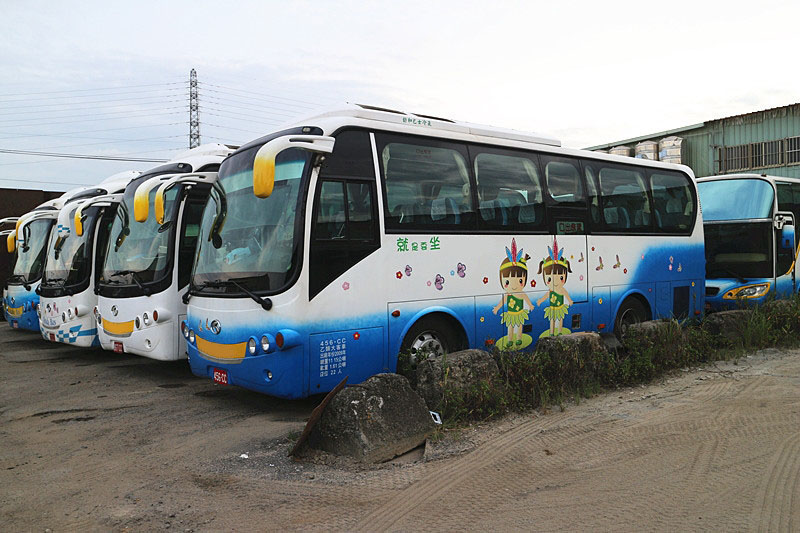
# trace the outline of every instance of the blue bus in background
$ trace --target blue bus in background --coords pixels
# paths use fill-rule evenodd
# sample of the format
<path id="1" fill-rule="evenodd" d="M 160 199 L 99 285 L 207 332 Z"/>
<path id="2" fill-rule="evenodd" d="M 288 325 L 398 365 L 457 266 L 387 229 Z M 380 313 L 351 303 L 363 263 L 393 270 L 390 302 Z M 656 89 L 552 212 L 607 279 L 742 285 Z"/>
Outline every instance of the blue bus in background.
<path id="1" fill-rule="evenodd" d="M 797 239 L 795 225 L 800 213 L 800 179 L 754 174 L 737 174 L 699 178 L 697 183 L 703 214 L 706 262 L 706 310 L 711 311 L 735 309 L 741 306 L 764 303 L 768 298 L 786 298 L 797 292 L 796 265 Z"/>

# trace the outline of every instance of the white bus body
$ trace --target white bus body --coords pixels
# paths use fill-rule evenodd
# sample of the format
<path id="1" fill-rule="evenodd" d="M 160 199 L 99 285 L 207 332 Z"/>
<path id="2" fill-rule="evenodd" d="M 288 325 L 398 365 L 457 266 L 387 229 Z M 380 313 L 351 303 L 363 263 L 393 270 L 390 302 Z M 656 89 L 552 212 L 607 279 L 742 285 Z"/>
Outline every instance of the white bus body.
<path id="1" fill-rule="evenodd" d="M 210 199 L 204 213 L 183 333 L 187 337 L 190 367 L 196 375 L 282 397 L 294 398 L 329 391 L 346 375 L 352 385 L 380 372 L 395 371 L 399 351 L 448 351 L 469 347 L 531 349 L 540 337 L 578 331 L 612 332 L 629 322 L 656 317 L 697 317 L 703 310 L 704 261 L 702 224 L 692 172 L 688 167 L 561 148 L 558 140 L 358 105 L 314 117 L 245 145 L 223 163 L 217 180 L 223 195 Z M 666 210 L 667 198 L 675 198 L 678 208 Z"/>
<path id="2" fill-rule="evenodd" d="M 97 304 L 95 289 L 98 266 L 98 248 L 102 248 L 108 236 L 108 223 L 116 208 L 116 203 L 129 182 L 141 173 L 137 171 L 125 171 L 104 180 L 94 189 L 83 194 L 92 195 L 67 202 L 60 211 L 48 245 L 44 274 L 41 281 L 38 313 L 42 335 L 46 340 L 84 347 L 99 346 L 96 321 L 92 312 Z"/>
<path id="3" fill-rule="evenodd" d="M 98 283 L 99 296 L 95 316 L 100 344 L 106 350 L 135 354 L 159 360 L 176 360 L 186 357 L 185 343 L 177 325 L 185 316 L 186 304 L 181 301 L 187 289 L 200 217 L 212 183 L 221 162 L 234 149 L 220 144 L 207 144 L 180 154 L 173 161 L 150 170 L 131 182 L 126 189 L 112 226 Z M 162 220 L 150 208 L 159 192 L 163 193 Z"/>

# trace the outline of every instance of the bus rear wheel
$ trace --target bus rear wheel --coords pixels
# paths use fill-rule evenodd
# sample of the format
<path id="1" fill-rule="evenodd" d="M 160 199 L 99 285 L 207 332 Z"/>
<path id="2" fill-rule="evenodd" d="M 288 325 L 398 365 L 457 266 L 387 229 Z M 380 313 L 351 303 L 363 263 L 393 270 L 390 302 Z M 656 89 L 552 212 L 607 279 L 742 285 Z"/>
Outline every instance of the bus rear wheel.
<path id="1" fill-rule="evenodd" d="M 431 355 L 440 355 L 458 350 L 462 348 L 459 336 L 449 321 L 436 317 L 421 319 L 412 326 L 404 338 L 400 349 L 401 353 L 406 352 L 410 354 L 412 363 Z"/>
<path id="2" fill-rule="evenodd" d="M 627 329 L 633 324 L 643 322 L 649 319 L 649 314 L 647 309 L 638 298 L 630 297 L 624 301 L 619 310 L 615 320 L 614 329 L 616 335 L 620 340 Z"/>

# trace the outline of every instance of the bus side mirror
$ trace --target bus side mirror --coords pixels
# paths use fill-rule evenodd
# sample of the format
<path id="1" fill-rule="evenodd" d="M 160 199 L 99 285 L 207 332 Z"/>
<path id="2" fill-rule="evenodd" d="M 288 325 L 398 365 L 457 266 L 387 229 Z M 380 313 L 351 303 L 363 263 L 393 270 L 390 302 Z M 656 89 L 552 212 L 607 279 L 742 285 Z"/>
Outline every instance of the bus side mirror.
<path id="1" fill-rule="evenodd" d="M 267 198 L 272 194 L 275 178 L 276 157 L 283 151 L 292 148 L 298 148 L 317 153 L 332 153 L 336 139 L 328 136 L 306 135 L 288 135 L 271 140 L 263 145 L 256 153 L 253 170 L 253 193 L 259 198 Z"/>
<path id="2" fill-rule="evenodd" d="M 82 206 L 76 209 L 74 216 L 73 222 L 75 229 L 76 235 L 79 237 L 83 236 L 84 231 L 83 224 L 84 217 L 82 215 Z"/>
<path id="3" fill-rule="evenodd" d="M 795 229 L 793 225 L 785 224 L 781 231 L 781 242 L 780 244 L 781 248 L 791 250 L 794 248 L 795 238 Z"/>
<path id="4" fill-rule="evenodd" d="M 161 183 L 163 176 L 155 176 L 140 184 L 136 189 L 134 195 L 134 220 L 141 223 L 146 222 L 149 214 L 149 210 L 150 192 L 153 188 Z"/>
<path id="5" fill-rule="evenodd" d="M 14 253 L 16 246 L 16 231 L 14 230 L 8 234 L 7 239 L 7 250 L 9 254 Z"/>

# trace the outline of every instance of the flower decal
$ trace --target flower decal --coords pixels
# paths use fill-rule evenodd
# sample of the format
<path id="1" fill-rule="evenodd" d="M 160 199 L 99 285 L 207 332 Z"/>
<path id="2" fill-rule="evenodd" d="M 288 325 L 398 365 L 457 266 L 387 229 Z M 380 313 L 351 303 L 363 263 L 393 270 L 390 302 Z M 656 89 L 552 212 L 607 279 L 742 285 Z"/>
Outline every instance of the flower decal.
<path id="1" fill-rule="evenodd" d="M 349 290 L 350 286 L 349 282 L 344 282 L 342 285 L 343 290 Z"/>
<path id="2" fill-rule="evenodd" d="M 488 284 L 489 281 L 488 277 L 484 277 L 482 281 L 483 281 L 483 284 Z"/>
<path id="3" fill-rule="evenodd" d="M 397 271 L 396 274 L 397 279 L 402 279 L 403 275 L 401 271 Z"/>
<path id="4" fill-rule="evenodd" d="M 536 286 L 536 280 L 531 280 L 530 284 L 532 288 Z"/>

